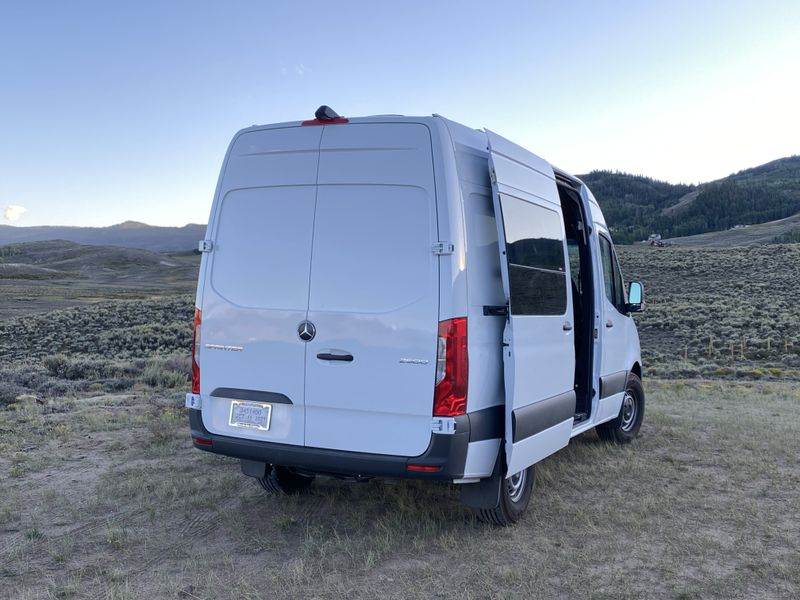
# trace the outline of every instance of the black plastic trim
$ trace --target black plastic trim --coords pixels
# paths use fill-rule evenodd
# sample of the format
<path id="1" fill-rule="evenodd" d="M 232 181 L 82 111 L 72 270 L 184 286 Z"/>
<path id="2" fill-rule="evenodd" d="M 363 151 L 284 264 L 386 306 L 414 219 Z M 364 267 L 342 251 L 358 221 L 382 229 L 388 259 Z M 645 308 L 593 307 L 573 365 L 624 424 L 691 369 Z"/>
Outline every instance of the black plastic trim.
<path id="1" fill-rule="evenodd" d="M 229 388 L 216 388 L 211 392 L 210 396 L 217 397 L 248 401 L 263 402 L 275 404 L 292 404 L 292 401 L 285 395 L 279 393 L 247 389 Z"/>
<path id="2" fill-rule="evenodd" d="M 330 353 L 320 353 L 316 355 L 317 359 L 323 360 L 334 361 L 352 362 L 354 359 L 353 355 L 347 354 L 342 355 Z"/>
<path id="3" fill-rule="evenodd" d="M 503 438 L 505 416 L 504 405 L 497 405 L 474 412 L 468 413 L 469 420 L 470 436 L 469 441 L 473 442 L 491 439 Z"/>
<path id="4" fill-rule="evenodd" d="M 432 434 L 429 446 L 422 455 L 411 457 L 353 452 L 265 442 L 212 434 L 203 426 L 201 410 L 189 409 L 190 424 L 192 436 L 210 440 L 210 445 L 193 444 L 196 449 L 262 463 L 300 468 L 304 471 L 345 476 L 372 476 L 440 480 L 450 480 L 464 477 L 467 450 L 470 439 L 470 421 L 467 415 L 456 417 L 456 434 Z M 439 471 L 407 471 L 407 464 L 441 466 Z"/>
<path id="5" fill-rule="evenodd" d="M 601 376 L 600 381 L 600 395 L 601 399 L 623 392 L 627 386 L 627 381 L 628 371 L 620 371 L 606 376 Z"/>
<path id="6" fill-rule="evenodd" d="M 568 419 L 573 418 L 575 413 L 576 397 L 575 390 L 570 391 L 536 402 L 512 411 L 512 421 L 513 443 L 518 442 L 541 432 Z"/>

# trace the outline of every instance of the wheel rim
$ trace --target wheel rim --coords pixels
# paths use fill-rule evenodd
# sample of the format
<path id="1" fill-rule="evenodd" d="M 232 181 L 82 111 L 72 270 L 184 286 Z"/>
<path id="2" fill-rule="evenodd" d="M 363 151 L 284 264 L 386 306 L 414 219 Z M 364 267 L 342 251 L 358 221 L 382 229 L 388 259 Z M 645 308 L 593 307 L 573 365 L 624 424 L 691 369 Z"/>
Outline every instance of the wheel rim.
<path id="1" fill-rule="evenodd" d="M 511 502 L 517 502 L 522 497 L 527 477 L 527 469 L 526 469 L 514 475 L 513 475 L 506 480 L 507 492 Z"/>
<path id="2" fill-rule="evenodd" d="M 621 429 L 626 432 L 632 430 L 636 421 L 637 413 L 637 404 L 633 395 L 628 391 L 626 391 L 623 400 L 621 411 Z"/>

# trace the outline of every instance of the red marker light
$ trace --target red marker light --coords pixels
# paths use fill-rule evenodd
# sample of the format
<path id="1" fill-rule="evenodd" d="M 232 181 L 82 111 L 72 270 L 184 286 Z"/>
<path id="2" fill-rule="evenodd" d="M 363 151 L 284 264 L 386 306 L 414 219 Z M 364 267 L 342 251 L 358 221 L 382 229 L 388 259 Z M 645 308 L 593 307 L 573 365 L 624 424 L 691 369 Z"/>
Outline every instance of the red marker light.
<path id="1" fill-rule="evenodd" d="M 434 472 L 439 471 L 443 468 L 441 466 L 429 465 L 407 464 L 407 471 L 428 472 Z"/>

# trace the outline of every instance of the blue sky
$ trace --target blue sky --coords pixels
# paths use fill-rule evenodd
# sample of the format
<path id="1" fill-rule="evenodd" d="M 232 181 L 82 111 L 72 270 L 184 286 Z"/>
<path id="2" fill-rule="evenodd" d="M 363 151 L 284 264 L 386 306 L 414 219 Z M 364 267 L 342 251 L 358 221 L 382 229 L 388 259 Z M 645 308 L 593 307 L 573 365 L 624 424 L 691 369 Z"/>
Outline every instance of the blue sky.
<path id="1" fill-rule="evenodd" d="M 307 118 L 324 102 L 346 116 L 391 113 L 414 115 L 441 114 L 471 126 L 492 128 L 574 174 L 601 168 L 638 173 L 674 182 L 706 181 L 783 156 L 800 153 L 800 1 L 712 2 L 674 0 L 670 2 L 235 2 L 3 2 L 0 39 L 0 208 L 15 206 L 0 223 L 20 225 L 108 225 L 130 219 L 164 226 L 206 221 L 226 144 L 239 128 L 255 124 Z"/>

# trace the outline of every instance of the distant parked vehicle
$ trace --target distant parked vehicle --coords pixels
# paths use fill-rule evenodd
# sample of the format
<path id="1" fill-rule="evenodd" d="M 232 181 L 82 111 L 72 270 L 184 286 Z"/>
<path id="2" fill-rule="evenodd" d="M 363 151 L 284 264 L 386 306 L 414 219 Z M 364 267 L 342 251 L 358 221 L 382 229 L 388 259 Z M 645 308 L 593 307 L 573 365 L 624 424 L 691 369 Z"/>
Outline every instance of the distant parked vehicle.
<path id="1" fill-rule="evenodd" d="M 627 294 L 603 213 L 588 188 L 578 179 L 493 132 L 474 130 L 441 117 L 379 116 L 347 119 L 322 106 L 313 120 L 251 127 L 236 133 L 225 158 L 209 220 L 197 291 L 191 391 L 186 398 L 195 448 L 240 458 L 243 471 L 271 492 L 300 493 L 320 474 L 362 480 L 378 477 L 444 480 L 461 486 L 463 500 L 489 522 L 504 525 L 517 521 L 529 505 L 536 463 L 567 445 L 571 438 L 594 427 L 603 439 L 626 444 L 638 434 L 645 408 L 638 335 L 630 314 L 643 308 L 642 284 L 633 281 Z"/>

